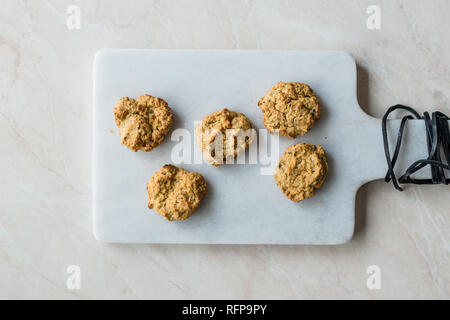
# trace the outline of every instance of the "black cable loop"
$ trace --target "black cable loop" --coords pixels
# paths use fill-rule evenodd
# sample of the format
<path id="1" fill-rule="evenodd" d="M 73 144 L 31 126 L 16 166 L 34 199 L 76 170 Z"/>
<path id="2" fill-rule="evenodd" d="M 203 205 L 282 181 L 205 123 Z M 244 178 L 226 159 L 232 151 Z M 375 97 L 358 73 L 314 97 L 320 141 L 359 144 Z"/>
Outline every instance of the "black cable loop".
<path id="1" fill-rule="evenodd" d="M 446 177 L 445 172 L 450 170 L 450 132 L 448 123 L 449 117 L 441 112 L 433 112 L 431 118 L 427 111 L 421 116 L 411 107 L 398 104 L 389 108 L 383 117 L 382 122 L 382 131 L 384 148 L 388 169 L 385 178 L 385 182 L 392 182 L 395 188 L 400 191 L 403 191 L 399 184 L 444 184 L 449 185 L 450 179 Z M 404 131 L 407 121 L 414 119 L 419 119 L 424 120 L 425 124 L 427 141 L 428 157 L 425 159 L 418 160 L 408 167 L 404 174 L 397 179 L 394 172 L 394 168 L 398 158 L 401 146 Z M 405 110 L 413 115 L 406 115 L 402 118 L 397 137 L 394 153 L 392 160 L 387 136 L 387 129 L 386 125 L 389 114 L 398 109 Z M 419 171 L 429 164 L 431 171 L 431 179 L 415 179 L 410 176 Z M 445 164 L 442 158 L 441 151 L 441 147 L 444 152 Z"/>

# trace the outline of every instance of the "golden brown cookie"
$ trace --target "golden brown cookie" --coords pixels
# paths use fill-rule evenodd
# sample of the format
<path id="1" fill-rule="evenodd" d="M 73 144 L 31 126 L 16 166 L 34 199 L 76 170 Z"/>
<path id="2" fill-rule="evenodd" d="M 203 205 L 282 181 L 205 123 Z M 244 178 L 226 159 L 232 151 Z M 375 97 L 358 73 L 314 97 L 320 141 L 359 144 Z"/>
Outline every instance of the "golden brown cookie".
<path id="1" fill-rule="evenodd" d="M 318 145 L 313 145 L 305 143 L 290 146 L 281 157 L 275 175 L 275 179 L 282 192 L 291 200 L 297 202 L 315 195 L 316 190 L 321 187 L 323 183 L 328 170 L 328 166 L 324 149 Z"/>
<path id="2" fill-rule="evenodd" d="M 255 136 L 255 132 L 250 122 L 244 114 L 235 112 L 224 108 L 205 117 L 196 128 L 197 143 L 204 154 L 207 162 L 215 166 L 219 166 L 236 157 L 241 152 L 248 148 Z"/>
<path id="3" fill-rule="evenodd" d="M 160 145 L 171 128 L 173 117 L 171 110 L 165 100 L 145 94 L 140 96 L 135 100 L 128 97 L 124 97 L 119 100 L 114 108 L 115 121 L 119 129 L 119 133 L 121 137 L 121 143 L 135 152 L 139 150 L 146 151 L 150 151 Z"/>
<path id="4" fill-rule="evenodd" d="M 177 220 L 184 220 L 190 217 L 191 215 L 198 207 L 207 190 L 206 182 L 201 174 L 196 172 L 190 172 L 182 168 L 171 165 L 164 165 L 161 169 L 154 173 L 147 185 L 148 197 L 148 207 L 157 211 L 161 216 L 170 221 Z"/>
<path id="5" fill-rule="evenodd" d="M 259 100 L 258 105 L 261 109 L 263 113 L 263 122 L 267 129 L 272 133 L 276 133 L 285 137 L 294 138 L 298 135 L 305 135 L 313 126 L 315 121 L 319 120 L 321 113 L 321 108 L 319 100 L 316 96 L 311 88 L 306 84 L 296 82 L 286 83 L 281 81 L 265 94 L 265 96 Z"/>

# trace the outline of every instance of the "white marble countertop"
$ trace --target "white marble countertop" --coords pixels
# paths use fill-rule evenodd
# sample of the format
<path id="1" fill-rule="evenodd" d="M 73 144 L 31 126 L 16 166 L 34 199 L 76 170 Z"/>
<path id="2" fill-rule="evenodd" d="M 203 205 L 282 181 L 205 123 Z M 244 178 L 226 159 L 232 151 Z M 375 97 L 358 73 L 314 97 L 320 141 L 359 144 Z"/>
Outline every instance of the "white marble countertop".
<path id="1" fill-rule="evenodd" d="M 408 104 L 420 111 L 439 109 L 450 114 L 450 49 L 448 13 L 450 5 L 449 1 L 377 1 L 381 14 L 381 29 L 370 30 L 366 27 L 368 1 L 98 1 L 87 0 L 69 1 L 28 1 L 2 0 L 0 15 L 0 278 L 0 298 L 101 298 L 219 298 L 271 298 L 278 299 L 363 298 L 450 298 L 450 232 L 449 188 L 445 186 L 408 187 L 402 194 L 380 180 L 362 187 L 357 195 L 356 228 L 353 241 L 340 246 L 108 245 L 97 242 L 92 235 L 91 196 L 92 61 L 96 51 L 103 48 L 277 49 L 336 49 L 351 52 L 358 64 L 358 95 L 361 106 L 371 115 L 380 117 L 388 106 L 398 103 Z M 368 289 L 366 269 L 371 265 L 377 265 L 381 273 L 381 288 L 372 290 Z M 69 290 L 67 268 L 72 265 L 80 266 L 82 287 Z M 74 25 L 76 9 L 80 8 L 81 28 L 68 29 Z"/>

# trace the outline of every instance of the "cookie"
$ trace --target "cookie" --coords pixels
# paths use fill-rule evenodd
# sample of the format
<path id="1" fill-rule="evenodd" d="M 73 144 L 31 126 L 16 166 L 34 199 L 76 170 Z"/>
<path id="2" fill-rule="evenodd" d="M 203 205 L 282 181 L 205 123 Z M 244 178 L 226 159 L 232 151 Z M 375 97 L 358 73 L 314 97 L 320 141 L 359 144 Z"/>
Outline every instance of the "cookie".
<path id="1" fill-rule="evenodd" d="M 207 186 L 202 174 L 195 172 L 190 172 L 182 168 L 171 165 L 164 165 L 161 169 L 154 173 L 147 185 L 148 197 L 148 207 L 157 211 L 161 216 L 170 221 L 177 220 L 184 220 L 190 217 L 192 213 L 196 210 L 207 191 Z"/>
<path id="2" fill-rule="evenodd" d="M 119 129 L 119 133 L 121 138 L 121 143 L 135 152 L 139 150 L 147 152 L 152 150 L 161 144 L 171 127 L 173 119 L 172 111 L 165 100 L 145 94 L 138 97 L 137 101 L 128 97 L 121 98 L 114 107 L 114 111 L 115 121 Z"/>
<path id="3" fill-rule="evenodd" d="M 277 184 L 288 198 L 293 201 L 298 202 L 307 198 L 314 196 L 317 189 L 321 187 L 323 183 L 328 170 L 328 166 L 324 149 L 321 146 L 303 143 L 290 146 L 284 153 L 280 159 L 275 175 L 275 179 Z"/>
<path id="4" fill-rule="evenodd" d="M 205 117 L 196 128 L 197 143 L 204 154 L 207 162 L 215 166 L 219 166 L 237 157 L 238 154 L 248 148 L 255 136 L 255 132 L 250 122 L 244 114 L 232 111 L 225 108 Z"/>
<path id="5" fill-rule="evenodd" d="M 259 100 L 258 105 L 261 109 L 263 113 L 263 122 L 269 132 L 278 134 L 290 138 L 294 138 L 299 135 L 303 136 L 312 128 L 315 122 L 320 118 L 321 112 L 321 108 L 319 100 L 316 96 L 311 88 L 306 84 L 296 82 L 286 83 L 281 81 L 265 94 L 265 96 Z"/>

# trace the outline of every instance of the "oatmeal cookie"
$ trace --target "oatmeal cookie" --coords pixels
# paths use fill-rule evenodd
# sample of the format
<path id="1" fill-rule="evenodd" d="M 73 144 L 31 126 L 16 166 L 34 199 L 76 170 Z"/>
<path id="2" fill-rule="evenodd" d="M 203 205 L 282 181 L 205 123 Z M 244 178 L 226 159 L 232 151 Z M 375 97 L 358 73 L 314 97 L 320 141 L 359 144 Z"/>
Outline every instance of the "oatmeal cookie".
<path id="1" fill-rule="evenodd" d="M 166 101 L 160 98 L 145 94 L 138 97 L 137 101 L 128 97 L 121 98 L 114 107 L 114 111 L 115 121 L 119 129 L 119 133 L 121 137 L 121 143 L 135 152 L 139 150 L 148 152 L 152 150 L 161 144 L 172 125 L 173 117 L 171 110 Z"/>
<path id="2" fill-rule="evenodd" d="M 275 180 L 282 191 L 290 200 L 298 202 L 307 198 L 314 196 L 317 189 L 321 187 L 323 183 L 328 170 L 328 166 L 324 149 L 321 146 L 303 143 L 290 146 L 284 153 L 280 159 L 275 175 Z"/>
<path id="3" fill-rule="evenodd" d="M 147 185 L 148 197 L 148 207 L 157 211 L 161 216 L 170 221 L 177 220 L 184 220 L 190 217 L 192 213 L 196 210 L 207 191 L 207 186 L 202 174 L 195 172 L 190 172 L 182 168 L 171 165 L 164 165 L 161 169 L 154 173 Z"/>
<path id="4" fill-rule="evenodd" d="M 294 138 L 298 135 L 305 135 L 313 126 L 315 121 L 319 120 L 321 113 L 321 108 L 319 100 L 316 96 L 311 88 L 306 84 L 296 82 L 286 83 L 281 81 L 265 94 L 265 96 L 259 100 L 258 105 L 261 109 L 263 113 L 263 122 L 267 129 L 272 133 L 277 133 L 285 137 Z"/>
<path id="5" fill-rule="evenodd" d="M 207 162 L 215 166 L 219 166 L 236 157 L 241 152 L 248 148 L 255 136 L 255 132 L 250 122 L 244 114 L 232 111 L 225 108 L 205 117 L 196 128 L 197 143 L 204 154 Z"/>

